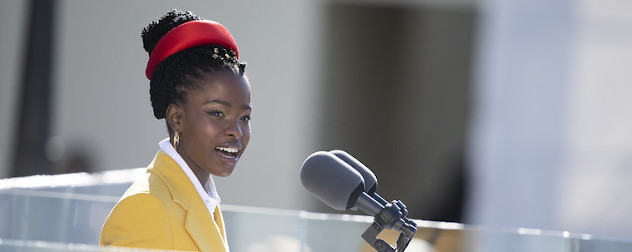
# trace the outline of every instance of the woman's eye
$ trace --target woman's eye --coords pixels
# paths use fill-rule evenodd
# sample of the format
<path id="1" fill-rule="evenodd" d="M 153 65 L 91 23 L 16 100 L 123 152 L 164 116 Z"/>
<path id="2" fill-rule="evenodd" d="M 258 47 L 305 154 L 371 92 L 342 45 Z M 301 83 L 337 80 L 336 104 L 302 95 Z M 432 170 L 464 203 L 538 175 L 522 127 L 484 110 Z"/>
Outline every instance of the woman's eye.
<path id="1" fill-rule="evenodd" d="M 248 116 L 244 116 L 241 118 L 240 119 L 241 121 L 248 122 L 252 119 L 251 118 L 248 114 Z"/>
<path id="2" fill-rule="evenodd" d="M 219 111 L 210 111 L 212 112 L 208 112 L 208 114 L 213 116 L 220 117 L 225 117 L 223 112 Z"/>

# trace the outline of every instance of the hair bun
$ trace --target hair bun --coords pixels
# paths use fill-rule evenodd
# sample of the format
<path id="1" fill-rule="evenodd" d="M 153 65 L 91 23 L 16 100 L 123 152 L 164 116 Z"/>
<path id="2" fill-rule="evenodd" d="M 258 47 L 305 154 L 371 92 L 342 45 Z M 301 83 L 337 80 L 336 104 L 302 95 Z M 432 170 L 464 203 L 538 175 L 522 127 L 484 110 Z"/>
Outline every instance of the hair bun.
<path id="1" fill-rule="evenodd" d="M 204 19 L 194 14 L 189 11 L 185 12 L 174 9 L 167 13 L 158 20 L 151 23 L 146 27 L 142 29 L 141 35 L 145 51 L 149 54 L 151 53 L 158 42 L 164 35 L 172 29 L 179 25 L 190 21 L 197 20 L 201 20 Z"/>

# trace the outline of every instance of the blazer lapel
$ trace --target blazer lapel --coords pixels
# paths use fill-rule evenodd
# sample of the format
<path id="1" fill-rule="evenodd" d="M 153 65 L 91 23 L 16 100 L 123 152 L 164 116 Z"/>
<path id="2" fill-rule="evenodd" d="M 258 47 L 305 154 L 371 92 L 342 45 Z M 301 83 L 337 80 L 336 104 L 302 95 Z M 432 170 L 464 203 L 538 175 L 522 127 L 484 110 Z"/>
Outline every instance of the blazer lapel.
<path id="1" fill-rule="evenodd" d="M 201 251 L 228 251 L 228 247 L 226 241 L 222 217 L 218 207 L 215 211 L 216 220 L 219 217 L 222 222 L 217 222 L 212 219 L 208 209 L 198 194 L 190 180 L 173 159 L 171 159 L 164 151 L 159 151 L 155 160 L 155 164 L 150 166 L 150 170 L 160 176 L 167 185 L 172 194 L 173 200 L 181 206 L 186 211 L 185 228 Z"/>
<path id="2" fill-rule="evenodd" d="M 191 202 L 186 216 L 185 227 L 200 249 L 202 251 L 228 251 L 225 241 L 223 233 L 218 225 L 212 220 L 207 207 L 200 201 L 200 205 L 196 202 Z"/>
<path id="3" fill-rule="evenodd" d="M 225 229 L 224 224 L 223 216 L 220 209 L 220 208 L 219 204 L 215 209 L 214 214 L 215 221 L 224 241 L 227 242 L 226 233 Z"/>

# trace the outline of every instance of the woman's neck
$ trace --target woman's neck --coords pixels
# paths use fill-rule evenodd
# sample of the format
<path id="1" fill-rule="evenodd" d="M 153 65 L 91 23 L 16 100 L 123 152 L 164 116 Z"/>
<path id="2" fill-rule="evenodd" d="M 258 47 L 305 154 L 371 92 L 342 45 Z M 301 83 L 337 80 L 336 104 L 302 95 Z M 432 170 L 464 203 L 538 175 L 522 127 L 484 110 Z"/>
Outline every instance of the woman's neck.
<path id="1" fill-rule="evenodd" d="M 202 168 L 189 157 L 186 152 L 183 148 L 176 148 L 176 150 L 180 155 L 195 175 L 200 182 L 203 187 L 205 186 L 208 181 L 210 176 L 210 172 L 207 171 Z"/>

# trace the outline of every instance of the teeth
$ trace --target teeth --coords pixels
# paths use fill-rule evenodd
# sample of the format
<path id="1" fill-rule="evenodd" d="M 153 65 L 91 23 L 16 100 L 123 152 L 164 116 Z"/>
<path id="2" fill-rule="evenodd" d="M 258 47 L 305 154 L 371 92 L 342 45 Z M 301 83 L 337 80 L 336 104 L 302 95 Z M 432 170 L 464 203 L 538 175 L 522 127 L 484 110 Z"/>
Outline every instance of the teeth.
<path id="1" fill-rule="evenodd" d="M 237 153 L 238 151 L 239 150 L 235 148 L 223 147 L 216 147 L 216 149 L 222 151 L 230 153 Z"/>

